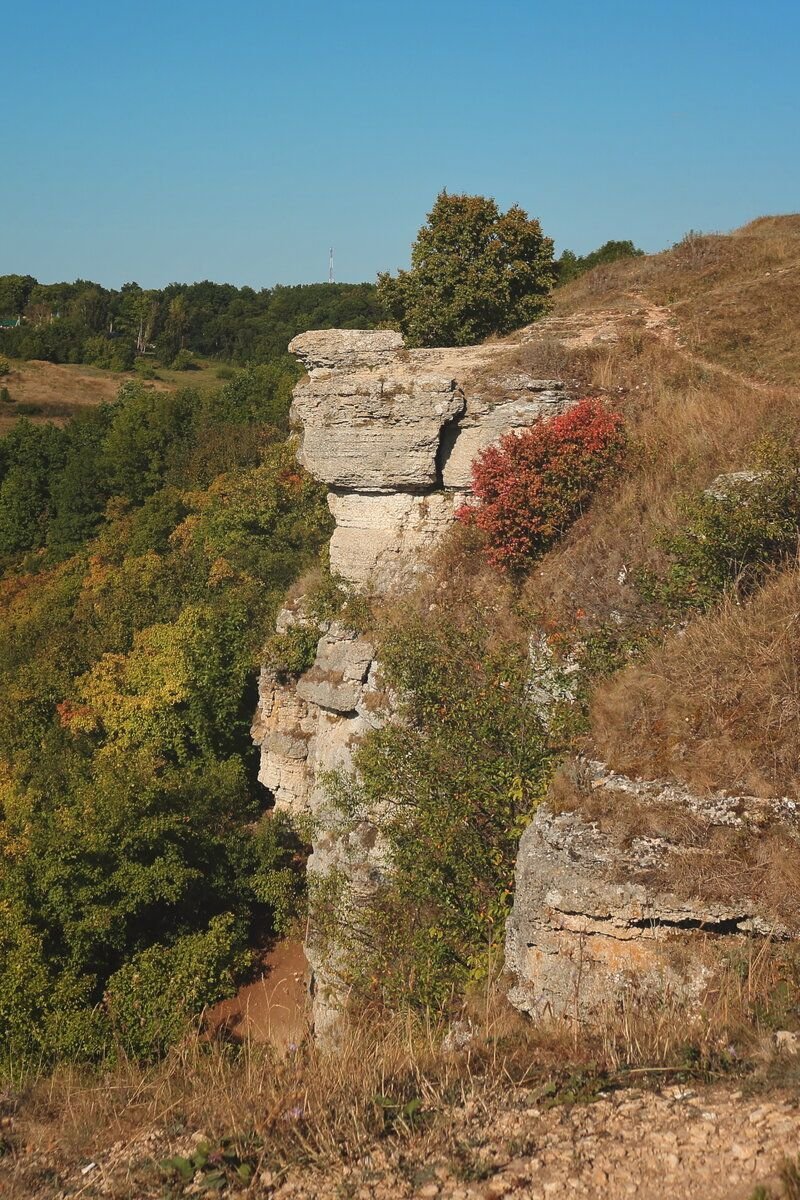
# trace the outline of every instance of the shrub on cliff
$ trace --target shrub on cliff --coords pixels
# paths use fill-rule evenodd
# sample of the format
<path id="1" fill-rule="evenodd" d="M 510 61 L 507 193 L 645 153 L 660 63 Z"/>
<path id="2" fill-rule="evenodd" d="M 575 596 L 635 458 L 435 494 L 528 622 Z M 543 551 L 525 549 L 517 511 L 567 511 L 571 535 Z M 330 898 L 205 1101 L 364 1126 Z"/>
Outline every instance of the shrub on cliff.
<path id="1" fill-rule="evenodd" d="M 789 442 L 769 437 L 755 448 L 753 459 L 755 469 L 724 477 L 698 496 L 685 497 L 680 507 L 681 525 L 677 530 L 664 533 L 660 540 L 669 557 L 669 565 L 661 578 L 650 572 L 640 571 L 638 583 L 645 599 L 658 602 L 669 609 L 708 609 L 731 590 L 740 600 L 753 592 L 775 566 L 795 556 L 800 548 L 800 450 Z"/>
<path id="2" fill-rule="evenodd" d="M 398 323 L 410 346 L 464 345 L 482 340 L 491 334 L 506 333 L 537 318 L 543 311 L 555 278 L 552 240 L 543 235 L 540 224 L 516 204 L 503 214 L 494 200 L 480 196 L 451 195 L 444 191 L 439 195 L 413 246 L 411 271 L 400 271 L 395 278 L 384 272 L 378 276 L 378 298 Z"/>
<path id="3" fill-rule="evenodd" d="M 473 490 L 477 503 L 459 510 L 460 520 L 478 527 L 487 537 L 486 557 L 493 566 L 513 571 L 523 570 L 534 558 L 546 551 L 578 516 L 594 490 L 619 462 L 625 444 L 621 415 L 607 410 L 599 400 L 588 398 L 549 422 L 541 422 L 521 434 L 509 433 L 499 443 L 486 449 L 473 464 Z"/>
<path id="4" fill-rule="evenodd" d="M 492 974 L 501 962 L 505 920 L 510 906 L 518 841 L 550 776 L 551 755 L 545 732 L 528 698 L 529 664 L 525 639 L 498 640 L 490 622 L 478 606 L 455 625 L 451 612 L 408 616 L 390 630 L 379 650 L 385 682 L 400 699 L 400 720 L 370 733 L 355 755 L 356 773 L 329 779 L 333 804 L 345 831 L 358 826 L 365 813 L 378 828 L 390 871 L 384 886 L 366 900 L 359 892 L 353 915 L 345 894 L 336 891 L 335 873 L 312 891 L 310 903 L 315 930 L 333 951 L 340 972 L 345 961 L 357 997 L 439 1010 L 470 982 Z"/>

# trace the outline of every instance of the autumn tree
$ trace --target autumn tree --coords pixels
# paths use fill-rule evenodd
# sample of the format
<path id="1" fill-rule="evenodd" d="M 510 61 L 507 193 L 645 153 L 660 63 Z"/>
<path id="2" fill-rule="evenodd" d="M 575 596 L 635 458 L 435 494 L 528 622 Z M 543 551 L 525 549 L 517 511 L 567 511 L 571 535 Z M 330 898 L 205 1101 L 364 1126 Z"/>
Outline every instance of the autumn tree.
<path id="1" fill-rule="evenodd" d="M 503 214 L 493 199 L 480 196 L 452 195 L 442 191 L 412 247 L 411 268 L 393 277 L 384 272 L 378 276 L 378 296 L 411 345 L 466 345 L 496 333 L 506 333 L 537 318 L 544 310 L 554 281 L 553 241 L 543 235 L 540 224 L 516 204 Z"/>

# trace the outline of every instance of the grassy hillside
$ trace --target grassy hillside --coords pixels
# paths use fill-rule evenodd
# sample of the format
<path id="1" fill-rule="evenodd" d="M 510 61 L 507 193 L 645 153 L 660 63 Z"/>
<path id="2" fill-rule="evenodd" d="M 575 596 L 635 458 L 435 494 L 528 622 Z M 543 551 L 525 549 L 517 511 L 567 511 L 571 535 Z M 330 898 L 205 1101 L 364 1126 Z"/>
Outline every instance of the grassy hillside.
<path id="1" fill-rule="evenodd" d="M 642 776 L 671 778 L 697 789 L 800 797 L 800 718 L 797 538 L 800 527 L 800 339 L 795 320 L 800 261 L 800 218 L 766 219 L 730 236 L 689 237 L 669 252 L 596 269 L 556 293 L 551 315 L 507 340 L 506 364 L 542 377 L 563 376 L 624 421 L 627 444 L 619 466 L 598 486 L 572 451 L 565 458 L 556 443 L 545 461 L 546 488 L 538 490 L 535 511 L 518 510 L 510 524 L 516 544 L 534 528 L 544 531 L 534 557 L 514 573 L 496 570 L 497 547 L 475 528 L 457 528 L 438 554 L 432 575 L 394 605 L 377 605 L 369 626 L 390 685 L 403 697 L 404 725 L 371 736 L 357 758 L 357 777 L 333 796 L 344 815 L 395 801 L 381 825 L 397 870 L 372 915 L 372 944 L 351 944 L 365 996 L 394 1004 L 401 995 L 426 1008 L 492 974 L 511 897 L 517 838 L 561 760 L 581 751 Z M 732 847 L 718 847 L 712 870 L 690 884 L 712 894 L 744 888 L 783 918 L 797 919 L 800 888 L 795 848 L 784 832 L 766 846 L 738 846 L 739 870 L 711 878 Z M 557 700 L 545 729 L 532 718 L 528 681 L 532 646 Z M 591 807 L 591 795 L 566 795 L 562 778 L 560 804 Z M 517 460 L 499 493 L 508 506 L 518 475 Z M 718 476 L 743 472 L 742 478 L 715 485 Z M 752 365 L 744 346 L 758 350 Z"/>

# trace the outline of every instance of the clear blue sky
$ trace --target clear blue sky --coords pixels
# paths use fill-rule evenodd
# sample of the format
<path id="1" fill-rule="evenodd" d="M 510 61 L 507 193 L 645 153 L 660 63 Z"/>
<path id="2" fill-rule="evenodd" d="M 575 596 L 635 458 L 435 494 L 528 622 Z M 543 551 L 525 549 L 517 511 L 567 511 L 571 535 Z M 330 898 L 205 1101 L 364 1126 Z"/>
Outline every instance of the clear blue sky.
<path id="1" fill-rule="evenodd" d="M 141 0 L 128 4 L 75 0 L 7 0 L 0 25 L 0 272 L 30 272 L 45 281 L 83 276 L 114 286 L 133 278 L 145 286 L 206 278 L 262 286 L 325 279 L 329 244 L 336 248 L 337 278 L 358 281 L 407 264 L 410 244 L 440 188 L 493 195 L 503 207 L 516 201 L 538 218 L 559 247 L 585 252 L 609 238 L 632 238 L 649 252 L 675 242 L 688 229 L 729 229 L 759 214 L 800 209 L 800 0 L 494 0 L 411 0 L 395 4 L 354 0 Z"/>

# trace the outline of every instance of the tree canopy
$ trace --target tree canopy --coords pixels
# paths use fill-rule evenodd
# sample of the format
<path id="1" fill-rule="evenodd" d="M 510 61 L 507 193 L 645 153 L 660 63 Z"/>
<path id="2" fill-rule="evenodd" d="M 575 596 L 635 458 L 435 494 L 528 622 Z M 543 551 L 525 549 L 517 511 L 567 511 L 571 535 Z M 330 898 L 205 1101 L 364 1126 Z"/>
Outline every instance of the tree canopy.
<path id="1" fill-rule="evenodd" d="M 515 204 L 503 213 L 492 198 L 452 194 L 442 191 L 412 247 L 411 269 L 392 276 L 385 272 L 378 276 L 378 298 L 396 321 L 410 345 L 466 345 L 491 335 L 506 333 L 537 318 L 546 308 L 548 294 L 554 284 L 553 241 L 542 233 L 540 223 Z"/>
<path id="2" fill-rule="evenodd" d="M 83 279 L 70 283 L 41 284 L 33 276 L 0 275 L 0 319 L 20 320 L 18 327 L 2 331 L 2 351 L 14 357 L 66 363 L 83 362 L 110 369 L 129 370 L 137 353 L 154 352 L 163 363 L 172 363 L 183 350 L 237 364 L 269 362 L 285 354 L 288 342 L 298 333 L 311 328 L 372 328 L 385 318 L 372 283 L 315 284 L 255 289 L 205 281 L 192 284 L 173 283 L 162 289 L 145 289 L 135 282 L 126 283 L 117 291 Z"/>
<path id="3" fill-rule="evenodd" d="M 624 258 L 642 257 L 645 252 L 635 246 L 631 239 L 625 240 L 609 240 L 593 251 L 583 256 L 579 256 L 569 249 L 565 250 L 556 264 L 558 283 L 564 284 L 576 278 L 597 266 L 606 265 Z"/>

